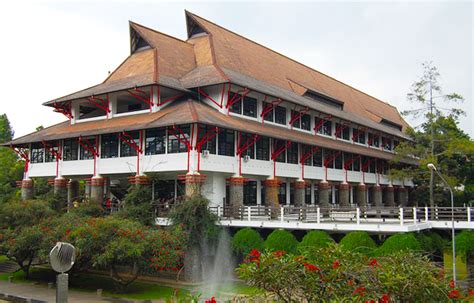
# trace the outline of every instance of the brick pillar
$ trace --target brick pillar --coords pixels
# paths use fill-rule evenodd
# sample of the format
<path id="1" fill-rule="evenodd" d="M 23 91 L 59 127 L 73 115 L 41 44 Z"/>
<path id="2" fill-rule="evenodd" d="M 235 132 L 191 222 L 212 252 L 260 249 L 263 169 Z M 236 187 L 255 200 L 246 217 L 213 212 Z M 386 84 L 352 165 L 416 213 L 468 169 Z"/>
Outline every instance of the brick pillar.
<path id="1" fill-rule="evenodd" d="M 377 184 L 373 186 L 372 193 L 372 200 L 377 212 L 377 217 L 380 217 L 381 215 L 380 208 L 384 207 L 383 206 L 382 201 L 382 187 L 379 185 Z"/>
<path id="2" fill-rule="evenodd" d="M 340 184 L 339 185 L 339 191 L 340 207 L 350 207 L 350 187 L 348 183 L 344 182 Z"/>
<path id="3" fill-rule="evenodd" d="M 361 183 L 357 185 L 357 197 L 358 205 L 361 210 L 361 211 L 365 211 L 367 208 L 366 190 L 367 188 L 365 184 Z"/>
<path id="4" fill-rule="evenodd" d="M 241 218 L 241 213 L 243 205 L 244 184 L 245 180 L 243 177 L 232 177 L 230 178 L 229 179 L 229 201 L 230 205 L 232 208 L 232 216 L 235 218 Z"/>
<path id="5" fill-rule="evenodd" d="M 301 207 L 305 206 L 305 194 L 306 182 L 304 181 L 296 181 L 294 184 L 294 188 L 295 190 L 294 195 L 294 199 L 295 199 L 294 203 L 296 207 Z"/>
<path id="6" fill-rule="evenodd" d="M 91 196 L 91 178 L 87 178 L 83 181 L 85 181 L 85 185 L 84 194 L 85 199 L 90 200 Z"/>
<path id="7" fill-rule="evenodd" d="M 79 193 L 79 182 L 76 180 L 71 179 L 68 183 L 67 186 L 67 199 L 68 209 L 72 209 L 73 207 L 73 201 L 74 203 L 77 199 L 78 201 Z"/>
<path id="8" fill-rule="evenodd" d="M 196 196 L 201 195 L 201 186 L 203 182 L 203 177 L 205 176 L 198 174 L 188 174 L 186 175 L 185 176 L 185 195 L 188 199 L 189 198 Z"/>
<path id="9" fill-rule="evenodd" d="M 327 181 L 322 181 L 318 184 L 319 190 L 318 189 L 319 195 L 319 207 L 324 207 L 322 208 L 329 207 L 330 205 L 329 196 L 330 198 L 329 191 L 332 189 Z"/>
<path id="10" fill-rule="evenodd" d="M 63 177 L 59 177 L 54 179 L 54 191 L 53 189 L 54 195 L 55 195 L 60 197 L 66 199 L 67 195 L 67 189 L 68 179 L 62 178 Z"/>
<path id="11" fill-rule="evenodd" d="M 141 188 L 147 186 L 149 186 L 151 183 L 151 178 L 145 175 L 136 175 L 134 176 L 128 177 L 128 180 L 130 184 L 136 186 L 134 187 Z"/>
<path id="12" fill-rule="evenodd" d="M 90 200 L 100 205 L 102 205 L 104 201 L 104 187 L 105 179 L 101 177 L 92 177 L 90 183 L 91 181 L 90 192 Z"/>
<path id="13" fill-rule="evenodd" d="M 29 179 L 25 179 L 21 181 L 18 181 L 22 183 L 20 184 L 21 190 L 21 199 L 22 201 L 34 199 L 34 184 L 33 180 Z"/>
<path id="14" fill-rule="evenodd" d="M 202 261 L 202 254 L 199 245 L 193 245 L 188 248 L 184 255 L 184 261 L 183 259 L 184 269 L 184 277 L 185 281 L 192 282 L 202 282 L 202 273 L 203 269 L 201 259 Z"/>
<path id="15" fill-rule="evenodd" d="M 395 207 L 394 191 L 394 187 L 391 185 L 389 185 L 385 187 L 385 206 L 390 207 Z"/>
<path id="16" fill-rule="evenodd" d="M 280 207 L 278 199 L 278 194 L 280 183 L 279 179 L 278 178 L 274 178 L 272 179 L 268 179 L 264 181 L 265 191 L 265 205 L 272 208 L 271 214 L 271 218 L 273 219 L 278 217 L 279 213 L 279 209 Z"/>
<path id="17" fill-rule="evenodd" d="M 407 205 L 407 189 L 403 186 L 402 186 L 397 189 L 398 190 L 398 194 L 397 196 L 398 200 L 396 202 L 399 206 L 403 207 Z"/>

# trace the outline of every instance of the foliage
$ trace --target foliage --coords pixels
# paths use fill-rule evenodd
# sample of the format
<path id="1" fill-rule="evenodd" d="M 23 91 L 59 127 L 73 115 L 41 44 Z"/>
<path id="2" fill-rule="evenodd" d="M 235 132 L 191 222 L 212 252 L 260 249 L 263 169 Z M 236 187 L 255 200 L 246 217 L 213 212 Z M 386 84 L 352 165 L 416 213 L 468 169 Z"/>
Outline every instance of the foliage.
<path id="1" fill-rule="evenodd" d="M 400 233 L 389 236 L 384 242 L 377 250 L 376 253 L 378 255 L 388 255 L 396 253 L 402 251 L 415 251 L 420 252 L 422 248 L 420 243 L 417 239 L 413 233 Z"/>
<path id="2" fill-rule="evenodd" d="M 263 240 L 259 233 L 255 230 L 247 227 L 239 230 L 232 238 L 232 247 L 234 252 L 243 256 L 246 256 L 253 249 L 261 250 L 263 246 Z"/>
<path id="3" fill-rule="evenodd" d="M 7 229 L 9 228 L 13 229 L 27 226 L 31 226 L 32 224 L 37 223 L 50 217 L 55 213 L 52 210 L 49 206 L 47 202 L 39 200 L 20 201 L 12 200 L 13 201 L 1 204 L 0 209 L 0 229 Z"/>
<path id="4" fill-rule="evenodd" d="M 370 236 L 367 232 L 361 231 L 353 231 L 348 233 L 343 237 L 339 243 L 343 250 L 356 251 L 361 253 L 368 254 L 372 253 L 377 247 L 376 243 Z"/>
<path id="5" fill-rule="evenodd" d="M 318 231 L 314 230 L 307 233 L 306 234 L 298 245 L 298 250 L 303 250 L 308 247 L 315 247 L 319 248 L 326 247 L 332 243 L 334 243 L 334 241 L 327 232 L 323 231 Z"/>
<path id="6" fill-rule="evenodd" d="M 139 187 L 133 185 L 125 196 L 123 200 L 124 208 L 115 214 L 120 218 L 127 219 L 131 219 L 140 222 L 145 225 L 150 226 L 154 225 L 153 210 L 151 188 L 148 186 L 143 187 L 139 186 Z"/>
<path id="7" fill-rule="evenodd" d="M 98 204 L 93 202 L 85 201 L 86 202 L 79 203 L 78 202 L 77 207 L 71 208 L 70 213 L 74 214 L 81 217 L 100 217 L 104 215 L 105 214 L 104 210 L 102 206 Z"/>
<path id="8" fill-rule="evenodd" d="M 274 251 L 295 252 L 298 246 L 298 242 L 292 233 L 286 230 L 276 229 L 270 234 L 269 234 L 264 243 L 264 248 L 268 250 Z"/>
<path id="9" fill-rule="evenodd" d="M 456 251 L 462 255 L 465 256 L 469 254 L 474 254 L 474 232 L 470 230 L 463 230 L 457 235 L 455 239 L 456 243 Z"/>
<path id="10" fill-rule="evenodd" d="M 220 230 L 219 229 L 216 224 L 217 220 L 217 216 L 208 209 L 209 200 L 201 196 L 194 196 L 177 202 L 170 212 L 169 217 L 173 223 L 173 225 L 181 227 L 185 232 L 187 236 L 187 242 L 189 246 L 199 245 L 204 238 L 210 241 L 216 241 Z"/>
<path id="11" fill-rule="evenodd" d="M 438 257 L 441 257 L 448 242 L 437 233 L 435 232 L 422 232 L 416 234 L 416 237 L 420 244 L 422 250 L 428 254 L 432 254 Z"/>
<path id="12" fill-rule="evenodd" d="M 434 263 L 430 262 L 427 258 L 412 252 L 400 252 L 375 259 L 359 253 L 343 249 L 338 244 L 332 244 L 326 247 L 320 248 L 309 247 L 300 255 L 286 254 L 275 252 L 266 252 L 252 251 L 245 262 L 241 264 L 237 270 L 238 276 L 250 285 L 259 287 L 274 295 L 280 302 L 346 302 L 403 302 L 446 301 L 450 292 L 449 285 Z"/>

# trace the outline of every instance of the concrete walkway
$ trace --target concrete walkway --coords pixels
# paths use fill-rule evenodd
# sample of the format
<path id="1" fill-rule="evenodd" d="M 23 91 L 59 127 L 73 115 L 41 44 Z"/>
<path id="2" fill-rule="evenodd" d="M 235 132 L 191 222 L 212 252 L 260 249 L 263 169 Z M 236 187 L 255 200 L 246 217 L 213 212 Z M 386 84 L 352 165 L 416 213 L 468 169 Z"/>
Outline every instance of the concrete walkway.
<path id="1" fill-rule="evenodd" d="M 0 281 L 0 299 L 9 299 L 5 295 L 26 299 L 25 301 L 36 302 L 38 303 L 43 302 L 55 302 L 56 294 L 56 289 L 51 289 L 41 285 L 28 284 L 24 283 L 11 283 L 4 281 Z M 98 296 L 94 293 L 83 292 L 71 290 L 69 292 L 69 302 L 80 303 L 121 302 L 125 303 L 128 302 L 135 302 L 127 300 L 113 298 L 101 297 Z"/>

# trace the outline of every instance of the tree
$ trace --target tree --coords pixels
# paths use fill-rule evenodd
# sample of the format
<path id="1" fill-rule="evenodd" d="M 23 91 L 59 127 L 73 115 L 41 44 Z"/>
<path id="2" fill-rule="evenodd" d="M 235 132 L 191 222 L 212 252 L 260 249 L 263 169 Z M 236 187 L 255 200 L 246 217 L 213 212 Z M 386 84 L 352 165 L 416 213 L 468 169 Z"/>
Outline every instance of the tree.
<path id="1" fill-rule="evenodd" d="M 367 232 L 361 231 L 354 231 L 350 232 L 343 237 L 339 243 L 342 249 L 352 251 L 357 251 L 361 253 L 368 254 L 372 253 L 377 247 L 376 243 L 370 236 Z"/>
<path id="2" fill-rule="evenodd" d="M 389 236 L 384 242 L 377 250 L 375 254 L 385 256 L 400 252 L 401 251 L 413 251 L 420 252 L 422 248 L 420 243 L 417 239 L 413 233 L 400 233 Z"/>
<path id="3" fill-rule="evenodd" d="M 396 148 L 397 156 L 394 160 L 394 166 L 391 170 L 391 178 L 411 177 L 418 186 L 418 190 L 424 190 L 428 187 L 429 195 L 429 205 L 433 208 L 436 204 L 434 172 L 427 170 L 426 163 L 433 163 L 438 166 L 438 169 L 448 176 L 452 185 L 458 185 L 465 180 L 455 177 L 465 161 L 470 161 L 474 152 L 474 143 L 457 125 L 459 116 L 464 112 L 458 108 L 445 108 L 452 102 L 459 102 L 463 100 L 461 95 L 454 93 L 444 95 L 439 82 L 440 74 L 435 66 L 430 62 L 424 62 L 423 67 L 423 75 L 412 84 L 411 91 L 407 94 L 407 98 L 411 103 L 421 105 L 420 108 L 404 111 L 402 115 L 417 119 L 422 117 L 422 122 L 419 127 L 406 131 L 413 138 L 414 142 L 403 142 Z M 418 169 L 403 167 L 400 163 L 401 159 L 414 156 L 419 159 L 420 165 Z M 414 193 L 420 197 L 424 195 Z"/>
<path id="4" fill-rule="evenodd" d="M 147 226 L 151 226 L 155 223 L 154 220 L 151 189 L 149 186 L 143 187 L 137 187 L 133 186 L 124 197 L 123 202 L 124 206 L 116 215 L 121 218 L 126 218 L 130 219 L 135 220 Z"/>
<path id="5" fill-rule="evenodd" d="M 46 201 L 36 200 L 32 200 L 28 201 L 13 201 L 1 204 L 0 207 L 0 229 L 14 229 L 31 226 L 39 223 L 52 217 L 54 213 Z"/>
<path id="6" fill-rule="evenodd" d="M 295 252 L 298 245 L 298 242 L 292 233 L 288 231 L 280 229 L 276 229 L 270 234 L 269 234 L 264 243 L 264 248 L 268 250 L 275 251 L 282 251 L 286 252 L 291 253 Z"/>
<path id="7" fill-rule="evenodd" d="M 320 248 L 329 246 L 332 243 L 334 243 L 334 241 L 327 232 L 323 231 L 310 231 L 304 236 L 302 240 L 298 245 L 298 250 L 300 251 L 305 249 L 308 247 L 313 247 Z"/>
<path id="8" fill-rule="evenodd" d="M 232 247 L 234 252 L 242 256 L 246 256 L 253 249 L 261 250 L 263 246 L 263 240 L 259 233 L 255 230 L 247 227 L 239 230 L 232 238 Z"/>
<path id="9" fill-rule="evenodd" d="M 464 230 L 457 235 L 455 240 L 456 242 L 456 251 L 465 259 L 467 268 L 468 279 L 469 287 L 474 287 L 474 232 L 470 230 Z"/>

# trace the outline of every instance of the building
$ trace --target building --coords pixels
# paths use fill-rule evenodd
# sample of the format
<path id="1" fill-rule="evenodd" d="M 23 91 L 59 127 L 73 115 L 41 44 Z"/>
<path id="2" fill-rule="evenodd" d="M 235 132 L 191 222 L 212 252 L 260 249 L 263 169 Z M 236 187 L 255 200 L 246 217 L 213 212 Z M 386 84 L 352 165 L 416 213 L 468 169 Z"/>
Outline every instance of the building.
<path id="1" fill-rule="evenodd" d="M 210 200 L 213 206 L 265 205 L 270 206 L 315 204 L 325 207 L 336 205 L 343 207 L 394 206 L 408 204 L 407 187 L 414 186 L 410 180 L 388 180 L 389 162 L 395 155 L 394 149 L 400 141 L 410 140 L 405 131 L 408 126 L 395 107 L 261 45 L 186 11 L 187 40 L 183 41 L 130 21 L 130 56 L 100 84 L 44 103 L 53 110 L 67 117 L 66 121 L 8 142 L 28 163 L 21 186 L 23 199 L 32 198 L 34 185 L 31 178 L 40 177 L 54 178 L 54 192 L 68 194 L 68 203 L 78 198 L 78 181 L 87 180 L 85 196 L 100 203 L 113 196 L 120 200 L 120 193 L 130 184 L 150 184 L 153 188 L 153 199 L 169 202 L 182 195 L 191 195 L 199 191 Z M 403 165 L 417 165 L 413 159 L 405 159 Z"/>

